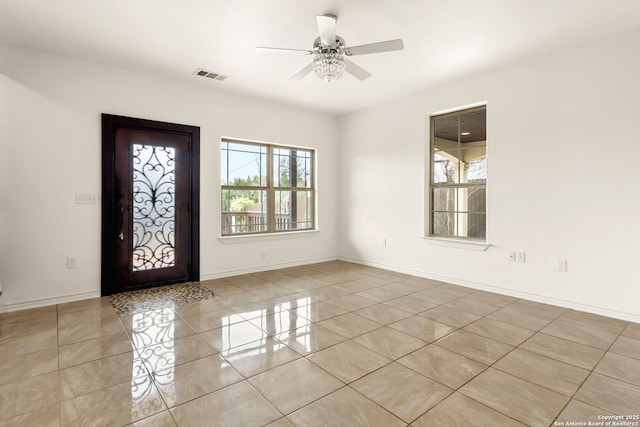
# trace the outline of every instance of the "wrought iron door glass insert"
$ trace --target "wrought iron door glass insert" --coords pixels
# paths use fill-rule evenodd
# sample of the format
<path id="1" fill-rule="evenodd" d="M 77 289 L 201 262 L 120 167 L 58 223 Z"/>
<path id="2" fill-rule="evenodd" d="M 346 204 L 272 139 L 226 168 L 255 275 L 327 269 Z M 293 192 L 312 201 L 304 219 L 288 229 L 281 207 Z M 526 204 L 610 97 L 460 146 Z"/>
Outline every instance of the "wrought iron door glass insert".
<path id="1" fill-rule="evenodd" d="M 169 147 L 133 144 L 133 244 L 132 267 L 133 271 L 141 271 L 175 266 L 175 148 Z"/>

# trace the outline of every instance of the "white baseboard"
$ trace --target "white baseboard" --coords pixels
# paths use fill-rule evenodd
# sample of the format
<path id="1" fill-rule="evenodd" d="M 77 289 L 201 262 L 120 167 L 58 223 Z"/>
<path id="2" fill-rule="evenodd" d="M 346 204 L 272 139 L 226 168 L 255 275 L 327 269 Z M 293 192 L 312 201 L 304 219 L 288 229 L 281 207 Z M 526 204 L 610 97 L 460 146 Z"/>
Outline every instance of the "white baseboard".
<path id="1" fill-rule="evenodd" d="M 91 291 L 93 292 L 88 292 L 56 297 L 33 300 L 0 306 L 0 313 L 9 312 L 27 309 L 59 304 L 81 300 L 100 297 L 101 295 L 99 291 Z"/>
<path id="2" fill-rule="evenodd" d="M 528 300 L 562 307 L 632 322 L 640 323 L 640 316 L 636 314 L 619 311 L 601 307 L 578 303 L 537 294 L 515 290 L 498 286 L 461 279 L 453 277 L 440 275 L 422 271 L 410 269 L 392 265 L 368 261 L 356 258 L 340 256 L 339 260 L 383 269 L 428 279 L 435 280 L 485 291 L 494 292 L 500 294 Z"/>
<path id="3" fill-rule="evenodd" d="M 201 274 L 200 279 L 202 281 L 234 276 L 238 275 L 254 273 L 284 268 L 295 267 L 312 264 L 334 261 L 340 259 L 336 256 L 327 257 L 308 259 L 291 262 L 275 264 L 264 265 L 256 267 L 231 270 L 227 270 L 215 273 Z"/>

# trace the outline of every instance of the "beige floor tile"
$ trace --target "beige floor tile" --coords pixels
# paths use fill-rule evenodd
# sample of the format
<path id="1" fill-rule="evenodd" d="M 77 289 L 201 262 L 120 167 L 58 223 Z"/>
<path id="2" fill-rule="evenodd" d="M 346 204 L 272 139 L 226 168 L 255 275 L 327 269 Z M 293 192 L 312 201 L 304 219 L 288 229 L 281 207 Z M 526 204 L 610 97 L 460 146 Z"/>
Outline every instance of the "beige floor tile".
<path id="1" fill-rule="evenodd" d="M 57 316 L 57 305 L 50 305 L 48 306 L 40 307 L 9 312 L 0 313 L 0 325 L 4 324 L 20 322 L 28 320 L 32 320 L 45 317 Z M 56 319 L 49 319 L 54 323 Z"/>
<path id="2" fill-rule="evenodd" d="M 65 327 L 59 328 L 58 333 L 58 337 L 59 345 L 66 345 L 86 340 L 102 337 L 108 335 L 113 335 L 124 331 L 123 325 L 117 317 L 110 317 L 99 320 L 78 325 L 73 325 Z"/>
<path id="3" fill-rule="evenodd" d="M 134 348 L 129 336 L 123 329 L 117 333 L 112 335 L 107 335 L 97 338 L 86 340 L 71 344 L 59 347 L 59 365 L 60 369 L 80 364 L 122 353 L 133 351 Z"/>
<path id="4" fill-rule="evenodd" d="M 593 369 L 606 351 L 580 344 L 561 338 L 548 335 L 542 333 L 538 333 L 530 338 L 520 346 L 520 348 L 567 363 L 589 370 Z"/>
<path id="5" fill-rule="evenodd" d="M 58 328 L 88 323 L 111 317 L 117 317 L 116 313 L 113 307 L 110 305 L 108 306 L 102 306 L 98 308 L 76 311 L 69 313 L 58 315 Z"/>
<path id="6" fill-rule="evenodd" d="M 479 290 L 481 291 L 474 291 L 471 297 L 477 301 L 486 303 L 495 307 L 500 308 L 505 307 L 514 303 L 518 301 L 518 298 L 513 297 L 492 292 L 485 291 Z"/>
<path id="7" fill-rule="evenodd" d="M 75 301 L 73 302 L 58 304 L 57 309 L 59 315 L 61 315 L 77 311 L 107 307 L 111 307 L 110 297 L 99 297 L 97 298 L 93 298 Z"/>
<path id="8" fill-rule="evenodd" d="M 459 393 L 454 393 L 410 425 L 414 427 L 459 427 L 480 426 L 503 427 L 525 427 L 525 425 L 513 419 L 478 402 Z"/>
<path id="9" fill-rule="evenodd" d="M 481 316 L 485 316 L 494 312 L 501 308 L 487 303 L 483 300 L 479 300 L 471 295 L 470 296 L 466 296 L 448 302 L 444 305 L 448 307 L 453 308 L 461 312 L 471 313 L 477 315 Z"/>
<path id="10" fill-rule="evenodd" d="M 453 287 L 448 287 L 441 285 L 422 291 L 410 295 L 417 298 L 424 299 L 428 301 L 439 305 L 444 304 L 465 296 L 468 295 L 468 291 L 461 288 Z"/>
<path id="11" fill-rule="evenodd" d="M 166 341 L 162 343 L 139 349 L 138 353 L 149 373 L 152 373 L 208 356 L 216 353 L 215 349 L 209 345 L 199 335 L 194 335 L 172 341 Z"/>
<path id="12" fill-rule="evenodd" d="M 374 351 L 392 360 L 395 360 L 426 345 L 424 341 L 403 333 L 395 329 L 388 327 L 384 327 L 352 339 L 357 343 Z"/>
<path id="13" fill-rule="evenodd" d="M 317 302 L 319 303 L 314 303 L 302 308 L 297 309 L 295 310 L 296 314 L 300 315 L 307 318 L 313 322 L 317 322 L 325 320 L 347 313 L 347 310 L 324 302 Z"/>
<path id="14" fill-rule="evenodd" d="M 490 368 L 459 389 L 461 393 L 521 422 L 528 425 L 539 426 L 548 426 L 566 405 L 570 398 L 529 382 L 515 377 L 492 368 Z"/>
<path id="15" fill-rule="evenodd" d="M 555 319 L 568 311 L 568 309 L 561 307 L 551 305 L 527 300 L 520 300 L 510 305 L 524 313 L 529 314 L 537 315 L 541 317 L 546 318 Z"/>
<path id="16" fill-rule="evenodd" d="M 615 335 L 620 334 L 627 326 L 629 322 L 595 314 L 572 310 L 567 310 L 560 318 L 579 321 L 584 327 Z"/>
<path id="17" fill-rule="evenodd" d="M 128 425 L 128 427 L 177 427 L 177 426 L 171 415 L 168 411 L 164 411 L 157 414 L 133 423 Z"/>
<path id="18" fill-rule="evenodd" d="M 412 295 L 408 295 L 384 302 L 383 304 L 405 311 L 412 314 L 417 314 L 429 309 L 436 307 L 439 304 L 422 299 L 416 297 Z"/>
<path id="19" fill-rule="evenodd" d="M 426 282 L 422 283 L 409 280 L 405 280 L 403 281 L 394 283 L 380 287 L 380 289 L 387 290 L 404 295 L 406 295 L 425 290 L 434 287 L 435 285 Z"/>
<path id="20" fill-rule="evenodd" d="M 595 373 L 589 376 L 585 382 L 575 395 L 574 399 L 615 414 L 637 414 L 638 410 L 638 402 L 640 402 L 640 387 L 626 382 L 620 381 L 610 377 Z"/>
<path id="21" fill-rule="evenodd" d="M 419 339 L 427 343 L 429 343 L 441 338 L 453 332 L 456 328 L 452 327 L 418 315 L 415 315 L 388 325 L 392 328 L 410 335 Z"/>
<path id="22" fill-rule="evenodd" d="M 629 323 L 627 327 L 623 330 L 622 335 L 628 337 L 640 340 L 640 324 L 638 323 Z"/>
<path id="23" fill-rule="evenodd" d="M 492 364 L 514 348 L 509 345 L 463 330 L 459 330 L 436 342 L 437 346 L 454 352 L 485 364 Z"/>
<path id="24" fill-rule="evenodd" d="M 376 302 L 380 303 L 403 296 L 404 295 L 387 289 L 379 288 L 375 288 L 357 292 L 359 293 L 353 294 L 356 296 L 363 297 Z"/>
<path id="25" fill-rule="evenodd" d="M 271 423 L 264 427 L 296 427 L 290 421 L 283 417 Z"/>
<path id="26" fill-rule="evenodd" d="M 517 346 L 533 335 L 534 331 L 491 319 L 485 317 L 465 327 L 464 330 L 478 334 L 513 346 Z"/>
<path id="27" fill-rule="evenodd" d="M 157 372 L 153 375 L 154 381 L 166 405 L 170 408 L 179 405 L 237 382 L 243 380 L 242 376 L 219 355 L 213 355 L 176 366 Z"/>
<path id="28" fill-rule="evenodd" d="M 255 289 L 250 291 L 252 294 L 257 295 L 260 299 L 264 300 L 295 293 L 295 292 L 290 289 L 280 286 L 272 286 L 259 289 Z"/>
<path id="29" fill-rule="evenodd" d="M 26 426 L 49 427 L 60 427 L 59 416 L 59 408 L 57 403 L 56 403 L 49 406 L 30 412 L 10 418 L 4 420 L 0 415 L 0 427 L 15 427 Z"/>
<path id="30" fill-rule="evenodd" d="M 638 359 L 640 359 L 640 339 L 635 339 L 624 336 L 620 336 L 614 343 L 609 350 L 611 352 L 622 355 Z"/>
<path id="31" fill-rule="evenodd" d="M 15 381 L 44 374 L 58 370 L 58 351 L 54 348 L 50 348 L 31 353 L 0 359 L 0 385 L 9 383 Z"/>
<path id="32" fill-rule="evenodd" d="M 526 306 L 521 305 L 511 304 L 492 313 L 487 316 L 488 318 L 510 324 L 519 327 L 538 331 L 553 321 L 554 318 L 541 316 L 539 313 L 526 311 Z"/>
<path id="33" fill-rule="evenodd" d="M 265 313 L 250 320 L 251 323 L 257 326 L 272 336 L 277 335 L 284 332 L 312 324 L 310 320 L 294 312 L 286 310 L 283 310 L 279 312 L 269 314 Z"/>
<path id="34" fill-rule="evenodd" d="M 295 425 L 299 427 L 324 427 L 353 426 L 388 427 L 399 427 L 407 425 L 405 423 L 359 393 L 349 387 L 345 387 L 310 404 L 295 412 L 287 417 Z"/>
<path id="35" fill-rule="evenodd" d="M 44 317 L 35 319 L 12 323 L 0 324 L 0 345 L 13 339 L 22 337 L 22 336 L 53 331 L 57 328 L 56 324 L 51 317 Z"/>
<path id="36" fill-rule="evenodd" d="M 60 392 L 61 400 L 66 400 L 104 388 L 118 384 L 136 378 L 147 376 L 148 372 L 144 367 L 144 365 L 135 352 L 127 352 L 79 365 L 74 366 L 60 370 Z"/>
<path id="37" fill-rule="evenodd" d="M 200 315 L 211 312 L 218 311 L 224 309 L 224 307 L 220 307 L 220 305 L 217 300 L 219 298 L 211 298 L 193 302 L 173 307 L 173 310 L 182 318 L 190 317 Z M 237 294 L 245 294 L 244 290 L 243 292 Z M 258 297 L 252 296 L 256 299 Z"/>
<path id="38" fill-rule="evenodd" d="M 0 359 L 31 353 L 33 352 L 50 348 L 57 348 L 58 344 L 58 335 L 57 330 L 47 330 L 49 331 L 31 334 L 9 339 L 0 343 Z"/>
<path id="39" fill-rule="evenodd" d="M 363 308 L 371 306 L 376 304 L 377 302 L 367 298 L 353 294 L 327 300 L 325 302 L 339 307 L 344 309 L 348 311 L 354 311 Z"/>
<path id="40" fill-rule="evenodd" d="M 611 413 L 579 401 L 574 399 L 570 401 L 556 420 L 558 422 L 565 423 L 569 422 L 580 423 L 586 423 L 591 422 L 595 423 L 604 421 L 599 416 L 615 415 Z M 574 425 L 580 425 L 579 423 Z"/>
<path id="41" fill-rule="evenodd" d="M 574 318 L 566 317 L 563 315 L 539 331 L 545 334 L 554 336 L 578 343 L 605 350 L 616 340 L 619 334 L 588 326 L 582 321 Z"/>
<path id="42" fill-rule="evenodd" d="M 267 333 L 262 330 L 248 321 L 243 321 L 216 329 L 204 332 L 198 335 L 203 339 L 218 352 L 222 352 L 227 350 L 253 342 L 263 340 L 268 337 Z"/>
<path id="43" fill-rule="evenodd" d="M 460 310 L 442 305 L 423 312 L 419 313 L 420 316 L 426 317 L 444 324 L 459 328 L 463 327 L 481 318 L 482 317 L 468 312 L 461 312 Z"/>
<path id="44" fill-rule="evenodd" d="M 194 335 L 195 331 L 171 309 L 162 309 L 151 312 L 140 313 L 130 316 L 126 316 L 121 318 L 125 328 L 130 334 L 135 348 L 139 349 L 189 336 Z"/>
<path id="45" fill-rule="evenodd" d="M 119 384 L 68 400 L 61 402 L 60 407 L 61 427 L 90 426 L 94 427 L 124 425 L 143 419 L 167 409 L 162 400 L 157 390 L 148 375 L 137 379 Z"/>
<path id="46" fill-rule="evenodd" d="M 211 312 L 202 313 L 182 318 L 194 331 L 198 333 L 213 329 L 219 328 L 231 324 L 247 320 L 242 315 L 235 312 L 231 309 L 224 310 L 220 310 Z"/>
<path id="47" fill-rule="evenodd" d="M 347 338 L 317 324 L 311 324 L 304 327 L 282 333 L 275 337 L 301 355 L 306 355 L 317 352 L 333 345 L 346 341 Z"/>
<path id="48" fill-rule="evenodd" d="M 577 367 L 543 356 L 523 350 L 517 348 L 493 365 L 494 368 L 568 396 L 572 396 L 584 381 L 589 374 L 588 370 Z"/>
<path id="49" fill-rule="evenodd" d="M 609 352 L 608 351 L 593 371 L 625 382 L 628 382 L 637 386 L 640 386 L 640 360 Z M 640 404 L 638 408 L 640 411 Z"/>
<path id="50" fill-rule="evenodd" d="M 58 372 L 52 372 L 46 374 L 17 381 L 0 386 L 0 420 L 5 420 L 34 411 L 42 410 L 58 403 L 59 395 Z"/>
<path id="51" fill-rule="evenodd" d="M 457 389 L 487 368 L 487 365 L 481 363 L 444 349 L 433 345 L 429 345 L 410 354 L 398 360 L 399 363 L 433 379 L 453 389 Z"/>
<path id="52" fill-rule="evenodd" d="M 382 327 L 383 325 L 352 313 L 347 313 L 319 322 L 318 324 L 348 338 L 352 338 Z"/>
<path id="53" fill-rule="evenodd" d="M 294 351 L 281 342 L 272 337 L 267 338 L 230 349 L 221 353 L 229 363 L 245 377 L 250 377 L 302 357 L 298 353 Z"/>
<path id="54" fill-rule="evenodd" d="M 378 304 L 353 312 L 370 320 L 387 325 L 411 316 L 411 313 L 383 304 Z"/>
<path id="55" fill-rule="evenodd" d="M 416 372 L 396 363 L 392 363 L 352 383 L 351 387 L 391 412 L 406 422 L 410 423 L 450 394 L 452 390 Z"/>
<path id="56" fill-rule="evenodd" d="M 345 384 L 307 360 L 302 358 L 248 379 L 250 383 L 272 404 L 283 414 L 288 414 L 313 401 L 336 390 Z"/>
<path id="57" fill-rule="evenodd" d="M 308 356 L 309 360 L 318 365 L 333 375 L 346 383 L 351 382 L 391 362 L 391 360 L 352 341 L 347 341 Z"/>
<path id="58" fill-rule="evenodd" d="M 318 287 L 320 288 L 313 289 L 304 293 L 316 299 L 316 300 L 321 301 L 340 297 L 349 294 L 349 291 L 342 289 L 330 287 Z"/>

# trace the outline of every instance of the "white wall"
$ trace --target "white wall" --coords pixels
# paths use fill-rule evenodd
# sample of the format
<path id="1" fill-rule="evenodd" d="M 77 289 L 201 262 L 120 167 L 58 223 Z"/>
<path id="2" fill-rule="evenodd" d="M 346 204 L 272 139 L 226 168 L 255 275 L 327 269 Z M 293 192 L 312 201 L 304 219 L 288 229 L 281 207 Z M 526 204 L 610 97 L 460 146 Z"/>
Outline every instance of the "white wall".
<path id="1" fill-rule="evenodd" d="M 640 322 L 640 269 L 638 265 L 640 234 L 640 169 L 636 164 L 640 156 L 639 118 L 640 114 L 640 31 L 634 31 L 535 60 L 421 92 L 390 103 L 341 117 L 339 124 L 339 251 L 341 258 L 453 282 Z M 488 240 L 492 247 L 482 252 L 433 245 L 423 238 L 424 230 L 428 114 L 484 101 L 488 104 L 487 120 L 489 166 L 488 203 Z M 507 263 L 507 251 L 525 251 L 526 263 Z M 568 273 L 555 272 L 555 259 L 568 259 Z"/>
<path id="2" fill-rule="evenodd" d="M 101 112 L 199 126 L 201 130 L 201 279 L 237 273 L 337 258 L 337 211 L 335 193 L 337 186 L 334 167 L 336 161 L 337 121 L 335 117 L 229 94 L 214 88 L 225 83 L 210 82 L 212 89 L 200 84 L 182 83 L 136 74 L 91 63 L 29 50 L 4 47 L 0 49 L 0 280 L 4 292 L 0 299 L 0 312 L 100 295 L 100 205 L 75 205 L 75 193 L 101 193 Z M 296 236 L 251 238 L 225 243 L 220 242 L 220 212 L 219 141 L 222 136 L 243 138 L 316 148 L 319 163 L 317 187 L 320 231 Z M 66 256 L 77 256 L 77 269 L 66 269 Z"/>

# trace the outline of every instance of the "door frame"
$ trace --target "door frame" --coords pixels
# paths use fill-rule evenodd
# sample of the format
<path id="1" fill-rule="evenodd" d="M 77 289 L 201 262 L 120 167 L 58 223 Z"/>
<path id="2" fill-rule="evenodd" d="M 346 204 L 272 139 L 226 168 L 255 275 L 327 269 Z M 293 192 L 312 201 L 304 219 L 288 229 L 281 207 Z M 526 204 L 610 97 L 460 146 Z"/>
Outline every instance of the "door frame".
<path id="1" fill-rule="evenodd" d="M 102 184 L 101 267 L 101 295 L 106 296 L 121 291 L 116 287 L 115 278 L 115 254 L 117 227 L 116 213 L 118 204 L 115 192 L 115 173 L 116 147 L 115 140 L 117 128 L 130 128 L 142 130 L 157 131 L 188 135 L 190 139 L 191 184 L 189 197 L 191 210 L 190 262 L 189 281 L 199 281 L 199 267 L 200 253 L 199 249 L 200 189 L 200 127 L 113 115 L 102 113 Z M 139 288 L 166 285 L 176 282 L 163 282 L 146 285 Z"/>

